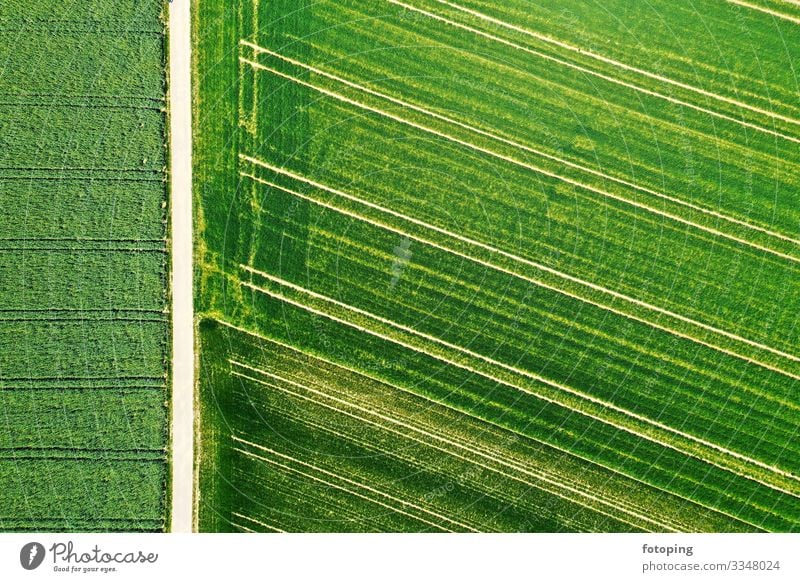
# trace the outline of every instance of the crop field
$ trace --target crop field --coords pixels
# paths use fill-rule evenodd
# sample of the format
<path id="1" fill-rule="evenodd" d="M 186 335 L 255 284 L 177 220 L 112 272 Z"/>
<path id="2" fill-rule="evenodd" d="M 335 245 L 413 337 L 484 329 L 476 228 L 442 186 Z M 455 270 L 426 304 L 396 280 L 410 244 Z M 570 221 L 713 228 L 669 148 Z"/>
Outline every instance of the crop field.
<path id="1" fill-rule="evenodd" d="M 800 135 L 800 10 L 796 3 L 771 0 L 630 1 L 336 0 L 195 0 L 195 206 L 199 350 L 197 527 L 202 531 L 800 531 Z"/>
<path id="2" fill-rule="evenodd" d="M 0 531 L 164 531 L 168 514 L 167 392 L 168 315 L 167 302 L 165 31 L 162 2 L 155 0 L 92 1 L 2 0 L 0 14 Z"/>

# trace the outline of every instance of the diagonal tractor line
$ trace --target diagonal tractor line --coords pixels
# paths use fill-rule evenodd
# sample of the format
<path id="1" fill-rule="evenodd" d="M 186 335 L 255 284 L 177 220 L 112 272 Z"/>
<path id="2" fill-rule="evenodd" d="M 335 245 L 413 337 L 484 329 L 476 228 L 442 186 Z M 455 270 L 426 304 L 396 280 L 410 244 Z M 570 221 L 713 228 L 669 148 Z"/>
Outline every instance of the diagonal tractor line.
<path id="1" fill-rule="evenodd" d="M 724 221 L 774 237 L 800 246 L 800 239 L 796 239 L 780 233 L 695 204 L 629 181 L 548 153 L 475 126 L 361 85 L 313 66 L 264 48 L 242 39 L 239 44 L 250 47 L 256 52 L 268 55 L 373 96 L 383 99 L 395 104 L 516 148 L 619 184 Z M 785 259 L 800 263 L 800 259 L 734 236 L 716 232 L 713 228 L 709 231 L 740 243 L 775 255 Z M 641 204 L 625 200 L 628 202 L 652 212 L 658 210 Z M 700 228 L 705 227 L 689 223 Z"/>
<path id="2" fill-rule="evenodd" d="M 319 361 L 336 368 L 388 387 L 404 394 L 425 401 L 431 405 L 441 407 L 449 411 L 473 417 L 497 430 L 510 433 L 517 437 L 542 445 L 577 460 L 610 472 L 615 475 L 667 494 L 751 526 L 762 531 L 763 527 L 747 521 L 717 508 L 683 496 L 630 474 L 623 472 L 619 469 L 602 463 L 595 459 L 583 456 L 573 450 L 497 423 L 490 419 L 479 417 L 465 410 L 414 391 L 399 384 L 390 383 L 385 379 L 373 376 L 366 372 L 326 358 L 319 354 L 309 352 L 274 338 L 270 338 L 220 319 L 214 319 L 215 322 L 227 328 L 255 339 L 261 344 L 268 343 L 275 345 L 299 355 L 314 360 Z"/>
<path id="3" fill-rule="evenodd" d="M 771 16 L 789 21 L 800 26 L 800 18 L 792 16 L 761 6 L 741 0 L 725 0 L 732 4 L 767 14 Z M 797 3 L 789 2 L 795 4 Z"/>
<path id="4" fill-rule="evenodd" d="M 513 48 L 559 64 L 578 71 L 633 90 L 651 96 L 745 127 L 789 141 L 800 144 L 800 138 L 786 134 L 709 109 L 627 82 L 540 52 L 466 25 L 453 21 L 433 13 L 404 3 L 396 0 L 385 0 L 391 3 L 421 14 L 449 25 Z"/>
<path id="5" fill-rule="evenodd" d="M 258 455 L 244 449 L 233 447 L 233 451 L 274 466 L 299 476 L 305 479 L 309 479 L 321 484 L 327 489 L 336 489 L 348 494 L 375 504 L 394 512 L 401 514 L 447 533 L 453 533 L 449 530 L 436 523 L 432 522 L 408 512 L 402 509 L 388 504 L 357 491 L 321 478 L 310 473 L 305 472 L 274 460 L 264 456 Z M 253 446 L 257 446 L 234 436 L 231 439 L 239 440 L 248 445 Z"/>
<path id="6" fill-rule="evenodd" d="M 530 260 L 402 214 L 320 184 L 288 171 L 240 154 L 241 158 L 254 164 L 303 182 L 320 189 L 446 236 L 568 281 L 683 322 L 795 361 L 800 361 L 797 357 L 692 319 L 553 269 Z M 536 279 L 424 238 L 380 221 L 374 220 L 249 174 L 242 172 L 242 176 L 283 191 L 318 205 L 419 242 L 481 265 L 580 301 L 660 330 L 799 381 L 800 376 L 767 363 L 763 362 L 629 313 L 622 311 Z"/>
<path id="7" fill-rule="evenodd" d="M 530 30 L 446 0 L 434 0 L 434 1 L 484 21 L 533 38 L 594 59 L 624 70 L 630 71 L 679 88 L 694 92 L 709 98 L 737 106 L 741 108 L 788 123 L 800 125 L 800 120 L 779 114 L 773 111 L 754 106 L 742 101 L 723 96 L 716 93 L 639 68 L 554 38 L 544 34 Z M 739 0 L 726 0 L 732 3 L 753 8 L 757 10 L 762 9 Z M 800 20 L 775 12 L 774 16 L 783 17 L 800 23 Z M 394 4 L 403 4 L 394 0 L 386 0 Z"/>
<path id="8" fill-rule="evenodd" d="M 708 342 L 648 320 L 603 304 L 546 283 L 542 280 L 530 277 L 518 272 L 507 269 L 495 264 L 424 238 L 382 222 L 371 219 L 339 207 L 326 203 L 315 198 L 242 172 L 242 176 L 276 189 L 280 190 L 328 209 L 410 239 L 425 245 L 448 253 L 460 258 L 473 262 L 504 274 L 509 275 L 614 314 L 665 332 L 680 338 L 685 339 L 735 358 L 796 380 L 800 380 L 800 376 L 782 369 Z"/>
<path id="9" fill-rule="evenodd" d="M 499 465 L 545 483 L 560 490 L 564 490 L 626 514 L 661 528 L 672 531 L 680 531 L 675 528 L 632 509 L 626 509 L 619 504 L 588 493 L 558 479 L 557 475 L 551 475 L 539 469 L 526 467 L 518 462 L 506 459 L 480 449 L 479 445 L 471 443 L 463 444 L 451 438 L 437 434 L 381 413 L 271 373 L 233 360 L 228 360 L 233 364 L 277 381 L 286 383 L 336 404 L 327 404 L 321 400 L 295 392 L 274 384 L 269 384 L 252 377 L 234 371 L 233 374 L 248 380 L 269 386 L 370 425 L 452 456 L 464 461 L 490 470 L 505 478 L 518 481 L 526 485 L 540 488 L 566 500 L 616 519 L 620 517 L 597 509 L 563 493 L 550 491 L 542 486 L 486 464 L 425 440 L 426 438 L 445 444 Z M 361 416 L 345 409 L 354 409 L 369 416 L 379 418 L 383 423 Z M 418 434 L 425 438 L 414 437 L 409 432 Z M 641 528 L 640 525 L 625 521 L 630 525 Z M 390 424 L 401 428 L 392 428 Z"/>
<path id="10" fill-rule="evenodd" d="M 318 297 L 351 312 L 424 340 L 461 353 L 469 357 L 529 378 L 562 393 L 575 397 L 584 402 L 590 403 L 661 431 L 666 432 L 700 446 L 787 479 L 800 482 L 800 477 L 776 467 L 661 423 L 570 387 L 553 381 L 536 374 L 507 365 L 435 337 L 325 297 L 274 277 L 255 271 L 269 280 L 276 280 L 289 289 L 295 288 L 313 297 Z M 242 281 L 241 285 L 278 300 L 325 318 L 440 361 L 444 363 L 484 377 L 490 380 L 612 426 L 636 436 L 674 450 L 788 495 L 800 498 L 800 493 L 760 479 L 749 473 L 735 470 L 730 467 L 692 452 L 689 447 L 663 441 L 649 434 L 635 430 L 623 422 L 594 414 L 588 411 L 574 408 L 561 401 L 517 384 L 512 383 L 472 365 L 455 361 L 422 348 L 415 344 L 360 325 L 274 291 Z"/>
<path id="11" fill-rule="evenodd" d="M 426 437 L 446 444 L 533 477 L 556 487 L 573 491 L 582 496 L 596 500 L 613 508 L 638 517 L 662 528 L 678 531 L 662 522 L 655 521 L 635 512 L 636 506 L 628 501 L 616 500 L 613 504 L 579 490 L 579 483 L 561 475 L 551 474 L 534 466 L 499 457 L 493 451 L 485 449 L 475 443 L 462 444 L 439 434 L 433 428 L 422 425 L 417 427 L 400 421 L 391 417 L 392 411 L 384 410 L 385 414 L 353 402 L 346 401 L 283 377 L 229 359 L 229 363 L 270 379 L 266 381 L 232 369 L 230 373 L 234 376 L 271 388 L 375 427 L 404 439 L 410 440 L 422 445 L 491 471 L 501 476 L 554 494 L 568 501 L 577 503 L 592 510 L 625 522 L 634 527 L 640 526 L 576 501 L 572 498 L 546 489 L 541 483 L 537 484 L 501 470 L 425 440 L 421 437 Z M 397 453 L 380 447 L 375 443 L 336 430 L 308 420 L 301 420 L 306 424 L 348 440 L 361 444 L 374 450 L 391 455 Z M 281 382 L 290 384 L 299 389 L 311 392 L 315 395 L 341 404 L 346 408 L 341 408 L 310 396 L 295 392 L 281 385 Z M 398 429 L 345 410 L 352 407 L 363 413 L 383 419 L 392 425 L 403 427 Z M 412 458 L 408 460 L 418 467 L 425 466 Z M 408 434 L 409 430 L 423 436 L 419 437 Z M 471 417 L 476 421 L 480 421 L 479 417 Z M 628 507 L 632 511 L 627 511 L 622 507 Z M 299 421 L 299 417 L 292 417 Z"/>
<path id="12" fill-rule="evenodd" d="M 280 529 L 248 516 L 241 514 L 237 512 L 232 512 L 232 515 L 246 520 L 275 532 L 282 533 L 286 533 L 285 530 Z M 244 527 L 243 525 L 239 527 Z M 252 531 L 251 529 L 247 531 Z"/>
<path id="13" fill-rule="evenodd" d="M 459 145 L 500 160 L 563 182 L 604 197 L 612 199 L 669 219 L 716 236 L 778 256 L 796 263 L 800 263 L 800 259 L 718 230 L 700 225 L 673 213 L 662 211 L 646 205 L 561 175 L 532 164 L 522 161 L 460 139 L 385 111 L 364 104 L 323 88 L 314 85 L 258 63 L 243 58 L 239 60 L 256 68 L 276 75 L 319 92 L 340 101 L 359 108 L 447 140 Z"/>
<path id="14" fill-rule="evenodd" d="M 348 484 L 358 489 L 365 490 L 384 498 L 397 503 L 406 508 L 410 508 L 469 531 L 479 533 L 475 528 L 409 501 L 394 496 L 389 493 L 374 488 L 368 485 L 361 483 L 320 467 L 247 440 L 231 435 L 232 440 L 239 442 L 303 467 Z M 404 511 L 396 507 L 384 504 L 366 495 L 362 495 L 344 487 L 338 486 L 333 483 L 325 482 L 331 486 L 339 488 L 345 491 L 404 514 L 415 519 L 422 521 L 439 529 L 444 529 L 440 524 L 434 523 L 418 516 Z M 306 475 L 313 478 L 311 475 Z"/>

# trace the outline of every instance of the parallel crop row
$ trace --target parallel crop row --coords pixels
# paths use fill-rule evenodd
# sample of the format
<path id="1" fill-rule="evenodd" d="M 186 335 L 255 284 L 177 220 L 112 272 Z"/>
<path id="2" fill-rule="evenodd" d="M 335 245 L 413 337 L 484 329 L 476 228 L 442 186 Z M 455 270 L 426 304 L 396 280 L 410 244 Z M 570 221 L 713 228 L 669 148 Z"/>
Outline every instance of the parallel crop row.
<path id="1" fill-rule="evenodd" d="M 168 343 L 165 142 L 164 27 L 161 2 L 154 0 L 115 2 L 61 3 L 8 0 L 0 9 L 0 120 L 0 308 L 0 480 L 0 531 L 162 531 L 165 526 L 168 475 L 166 361 Z"/>

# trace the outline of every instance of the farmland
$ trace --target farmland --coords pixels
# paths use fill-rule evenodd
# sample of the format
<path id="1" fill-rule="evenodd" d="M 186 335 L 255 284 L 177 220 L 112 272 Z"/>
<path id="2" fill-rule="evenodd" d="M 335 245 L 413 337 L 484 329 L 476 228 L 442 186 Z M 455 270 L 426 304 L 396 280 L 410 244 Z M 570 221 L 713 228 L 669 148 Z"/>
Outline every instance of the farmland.
<path id="1" fill-rule="evenodd" d="M 795 531 L 800 530 L 800 343 L 797 307 L 800 302 L 800 113 L 795 71 L 800 41 L 797 8 L 790 3 L 674 2 L 531 3 L 521 0 L 246 1 L 230 4 L 199 0 L 195 4 L 195 176 L 199 325 L 199 437 L 198 528 L 202 531 Z"/>
<path id="2" fill-rule="evenodd" d="M 164 531 L 168 514 L 168 390 L 167 241 L 165 31 L 161 2 L 154 0 L 59 2 L 4 0 L 0 12 L 0 278 L 0 531 Z"/>

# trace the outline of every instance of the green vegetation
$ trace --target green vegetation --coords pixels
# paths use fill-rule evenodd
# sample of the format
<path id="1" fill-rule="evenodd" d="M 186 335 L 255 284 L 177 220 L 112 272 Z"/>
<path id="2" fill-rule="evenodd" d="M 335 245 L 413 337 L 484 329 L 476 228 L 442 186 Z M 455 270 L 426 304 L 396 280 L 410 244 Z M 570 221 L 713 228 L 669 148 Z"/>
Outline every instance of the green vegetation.
<path id="1" fill-rule="evenodd" d="M 163 3 L 155 0 L 60 2 L 5 0 L 0 8 L 0 117 L 4 125 L 0 138 L 0 346 L 0 491 L 0 531 L 164 531 L 168 512 L 167 399 L 168 315 L 167 311 L 165 33 Z"/>
<path id="2" fill-rule="evenodd" d="M 416 0 L 294 2 L 258 0 L 230 4 L 196 1 L 196 186 L 200 360 L 199 529 L 206 531 L 639 531 L 795 531 L 800 529 L 799 355 L 800 249 L 800 114 L 794 70 L 800 38 L 796 10 L 780 3 L 785 19 L 717 0 L 633 6 L 621 0 L 593 4 Z"/>

